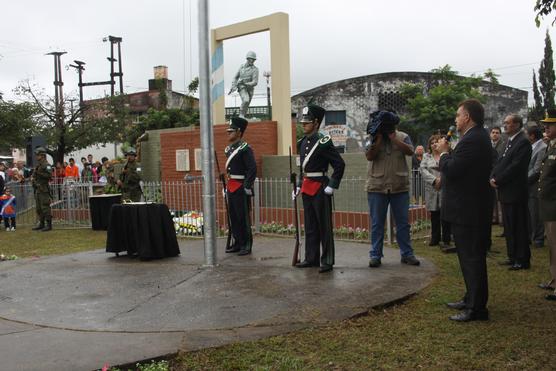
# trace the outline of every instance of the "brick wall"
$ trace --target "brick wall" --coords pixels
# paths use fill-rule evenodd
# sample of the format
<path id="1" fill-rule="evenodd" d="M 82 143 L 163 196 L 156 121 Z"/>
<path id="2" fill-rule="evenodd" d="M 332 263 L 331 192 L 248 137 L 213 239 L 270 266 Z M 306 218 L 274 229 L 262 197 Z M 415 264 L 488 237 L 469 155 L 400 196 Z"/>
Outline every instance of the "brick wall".
<path id="1" fill-rule="evenodd" d="M 193 176 L 201 175 L 201 171 L 195 169 L 195 149 L 200 147 L 200 134 L 199 127 L 189 131 L 184 130 L 168 133 L 160 132 L 160 149 L 161 181 L 167 181 L 184 180 L 185 171 L 176 171 L 176 150 L 189 149 L 189 174 Z M 250 144 L 254 151 L 257 164 L 257 175 L 260 177 L 262 173 L 262 156 L 277 155 L 277 123 L 273 121 L 251 122 L 243 138 Z M 224 148 L 228 145 L 226 130 L 228 125 L 214 125 L 214 143 L 221 170 L 223 172 L 226 159 L 224 153 Z"/>

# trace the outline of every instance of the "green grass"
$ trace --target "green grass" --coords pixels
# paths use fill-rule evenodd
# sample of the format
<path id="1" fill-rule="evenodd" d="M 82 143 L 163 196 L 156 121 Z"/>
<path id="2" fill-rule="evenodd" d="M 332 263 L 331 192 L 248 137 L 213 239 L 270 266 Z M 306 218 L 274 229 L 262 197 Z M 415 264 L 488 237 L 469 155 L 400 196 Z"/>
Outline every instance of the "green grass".
<path id="1" fill-rule="evenodd" d="M 545 292 L 535 287 L 548 277 L 548 248 L 533 249 L 532 270 L 512 272 L 496 263 L 505 257 L 505 244 L 502 238 L 494 238 L 494 249 L 501 253 L 491 255 L 488 260 L 490 295 L 489 304 L 491 322 L 455 323 L 447 319 L 455 312 L 445 307 L 444 302 L 461 299 L 463 291 L 463 282 L 456 254 L 444 254 L 424 244 L 422 239 L 414 242 L 417 253 L 433 261 L 439 269 L 439 274 L 430 286 L 403 304 L 381 310 L 371 310 L 367 316 L 331 324 L 326 327 L 311 328 L 258 341 L 234 344 L 214 349 L 179 354 L 171 363 L 171 369 L 178 370 L 307 370 L 438 369 L 479 370 L 512 369 L 545 370 L 554 369 L 553 347 L 556 336 L 555 303 L 544 300 Z M 493 235 L 499 234 L 499 230 L 494 230 Z"/>
<path id="2" fill-rule="evenodd" d="M 37 256 L 41 256 L 73 253 L 83 251 L 104 248 L 106 243 L 106 231 L 94 231 L 90 229 L 59 229 L 54 224 L 54 229 L 48 232 L 32 231 L 30 227 L 18 227 L 15 232 L 7 232 L 2 228 L 0 231 L 0 253 L 8 256 L 15 255 L 20 258 Z"/>

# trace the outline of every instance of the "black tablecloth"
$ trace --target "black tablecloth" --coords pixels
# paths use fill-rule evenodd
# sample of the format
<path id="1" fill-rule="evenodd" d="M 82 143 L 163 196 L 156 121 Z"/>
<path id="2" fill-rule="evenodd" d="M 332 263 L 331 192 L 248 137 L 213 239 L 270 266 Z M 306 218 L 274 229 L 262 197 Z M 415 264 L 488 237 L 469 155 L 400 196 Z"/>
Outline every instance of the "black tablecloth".
<path id="1" fill-rule="evenodd" d="M 113 205 L 110 212 L 110 223 L 108 229 L 107 237 L 106 252 L 118 253 L 126 250 L 130 254 L 138 254 L 139 257 L 148 259 L 155 258 L 172 257 L 180 254 L 173 222 L 168 207 L 164 204 L 129 204 Z"/>
<path id="2" fill-rule="evenodd" d="M 114 204 L 121 204 L 121 194 L 107 194 L 105 195 L 94 195 L 89 197 L 89 205 L 92 227 L 93 230 L 108 230 L 111 206 Z"/>

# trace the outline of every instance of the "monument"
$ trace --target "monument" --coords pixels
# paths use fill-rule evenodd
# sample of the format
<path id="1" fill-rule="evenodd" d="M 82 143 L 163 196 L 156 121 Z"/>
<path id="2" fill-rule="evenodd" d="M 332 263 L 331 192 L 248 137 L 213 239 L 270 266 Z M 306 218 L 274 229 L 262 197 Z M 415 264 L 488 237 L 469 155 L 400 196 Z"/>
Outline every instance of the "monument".
<path id="1" fill-rule="evenodd" d="M 234 77 L 231 88 L 228 94 L 229 95 L 236 91 L 239 93 L 241 100 L 240 113 L 239 117 L 246 118 L 247 111 L 253 96 L 254 88 L 258 83 L 259 70 L 254 64 L 256 57 L 255 52 L 249 51 L 246 56 L 246 63 L 242 64 Z"/>

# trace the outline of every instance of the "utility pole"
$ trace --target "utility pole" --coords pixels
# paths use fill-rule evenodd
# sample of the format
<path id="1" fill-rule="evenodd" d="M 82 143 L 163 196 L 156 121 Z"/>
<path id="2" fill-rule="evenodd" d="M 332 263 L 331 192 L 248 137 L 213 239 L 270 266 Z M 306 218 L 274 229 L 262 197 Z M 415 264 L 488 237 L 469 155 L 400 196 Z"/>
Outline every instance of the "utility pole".
<path id="1" fill-rule="evenodd" d="M 123 95 L 123 79 L 122 64 L 121 47 L 122 37 L 108 36 L 102 40 L 105 41 L 110 41 L 110 57 L 106 57 L 110 64 L 110 81 L 91 82 L 85 83 L 82 80 L 82 75 L 85 68 L 85 62 L 74 60 L 75 65 L 71 64 L 69 66 L 76 69 L 79 75 L 79 82 L 80 106 L 83 106 L 83 86 L 88 86 L 111 85 L 111 96 L 115 96 L 115 77 L 119 77 L 119 85 L 120 95 Z M 118 58 L 114 58 L 114 48 L 117 43 L 117 50 Z M 118 62 L 118 71 L 115 73 L 115 62 Z"/>
<path id="2" fill-rule="evenodd" d="M 199 38 L 199 84 L 200 122 L 202 157 L 203 191 L 204 234 L 205 266 L 212 267 L 216 265 L 216 225 L 214 160 L 213 161 L 214 147 L 213 128 L 211 114 L 211 83 L 209 49 L 209 0 L 198 0 Z"/>
<path id="3" fill-rule="evenodd" d="M 51 52 L 46 55 L 54 55 L 54 81 L 53 83 L 55 87 L 55 103 L 56 121 L 56 125 L 59 126 L 63 123 L 64 115 L 64 110 L 63 99 L 64 101 L 63 92 L 63 85 L 61 67 L 61 55 L 66 54 L 66 52 Z"/>

